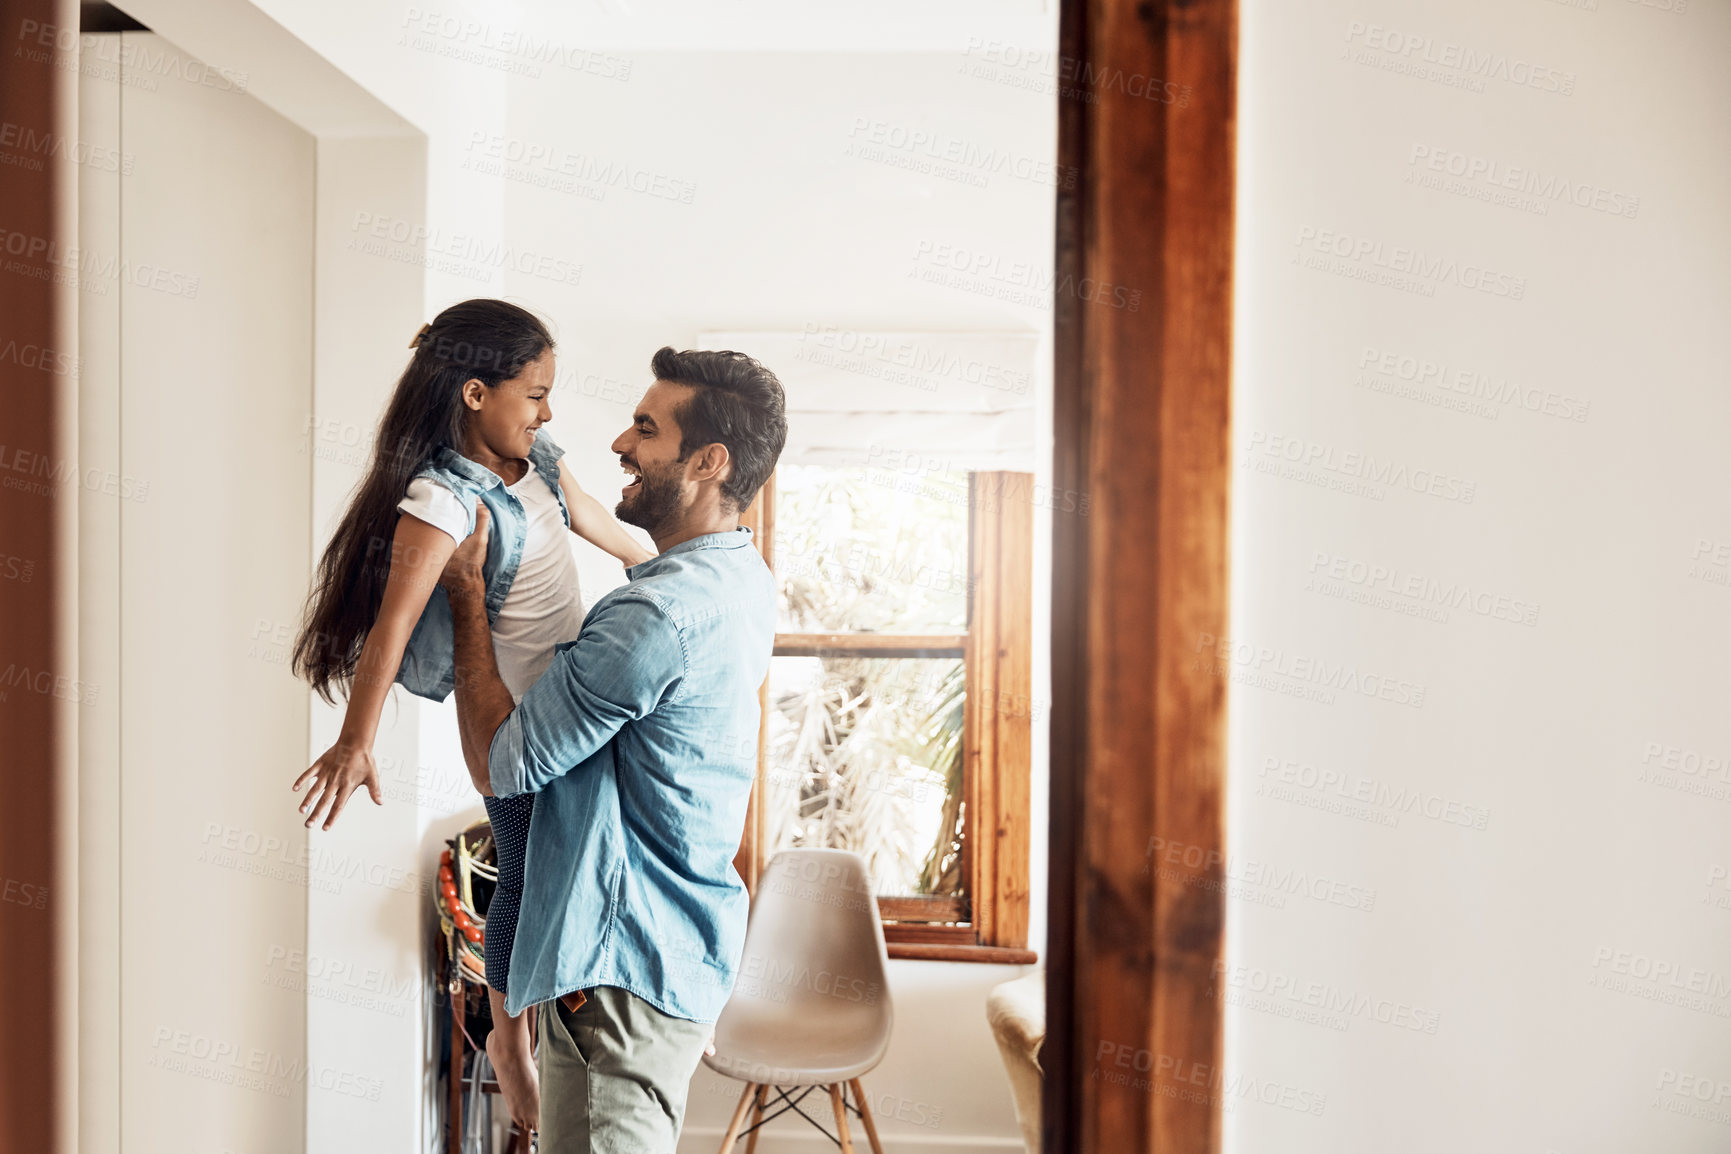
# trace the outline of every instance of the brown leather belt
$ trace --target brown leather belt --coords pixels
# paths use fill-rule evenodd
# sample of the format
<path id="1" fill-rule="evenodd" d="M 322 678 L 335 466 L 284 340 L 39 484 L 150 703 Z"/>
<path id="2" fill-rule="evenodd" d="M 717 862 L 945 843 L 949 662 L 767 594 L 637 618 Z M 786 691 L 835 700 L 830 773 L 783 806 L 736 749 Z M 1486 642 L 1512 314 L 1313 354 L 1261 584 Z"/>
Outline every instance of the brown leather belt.
<path id="1" fill-rule="evenodd" d="M 558 1000 L 564 1005 L 568 1012 L 575 1013 L 587 1000 L 586 992 L 578 990 L 562 996 Z"/>

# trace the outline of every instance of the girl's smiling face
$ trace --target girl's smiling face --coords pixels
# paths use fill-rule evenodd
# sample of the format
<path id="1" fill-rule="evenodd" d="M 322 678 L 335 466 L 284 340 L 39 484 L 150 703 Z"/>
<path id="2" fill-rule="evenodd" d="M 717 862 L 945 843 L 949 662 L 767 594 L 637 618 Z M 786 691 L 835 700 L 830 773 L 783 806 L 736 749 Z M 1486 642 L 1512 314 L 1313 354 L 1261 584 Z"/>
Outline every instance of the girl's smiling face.
<path id="1" fill-rule="evenodd" d="M 466 436 L 470 449 L 481 450 L 503 460 L 526 459 L 534 442 L 536 431 L 552 417 L 548 399 L 554 378 L 555 355 L 549 350 L 529 363 L 519 375 L 491 388 L 473 378 L 464 385 L 463 400 L 468 409 Z"/>

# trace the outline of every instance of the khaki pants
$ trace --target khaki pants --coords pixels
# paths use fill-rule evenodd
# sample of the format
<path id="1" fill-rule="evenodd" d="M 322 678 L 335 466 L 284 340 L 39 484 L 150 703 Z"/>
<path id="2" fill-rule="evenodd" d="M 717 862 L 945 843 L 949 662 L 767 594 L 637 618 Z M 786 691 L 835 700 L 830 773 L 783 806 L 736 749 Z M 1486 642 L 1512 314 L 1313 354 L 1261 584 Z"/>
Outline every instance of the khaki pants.
<path id="1" fill-rule="evenodd" d="M 667 1016 L 633 994 L 612 986 L 587 990 L 587 1000 L 573 1012 L 556 999 L 539 1005 L 539 1047 L 540 1103 L 539 1148 L 541 1154 L 673 1154 L 681 1126 L 690 1082 L 704 1051 L 713 1026 Z"/>

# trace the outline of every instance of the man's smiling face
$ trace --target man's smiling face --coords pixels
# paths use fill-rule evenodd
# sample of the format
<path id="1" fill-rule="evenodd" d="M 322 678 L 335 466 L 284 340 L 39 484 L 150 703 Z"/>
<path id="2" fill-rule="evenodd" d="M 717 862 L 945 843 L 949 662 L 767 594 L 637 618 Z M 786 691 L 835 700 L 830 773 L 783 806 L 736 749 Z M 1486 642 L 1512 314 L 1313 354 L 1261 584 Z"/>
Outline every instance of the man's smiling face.
<path id="1" fill-rule="evenodd" d="M 667 381 L 655 381 L 638 404 L 631 427 L 619 436 L 611 446 L 629 477 L 615 511 L 620 520 L 648 530 L 651 534 L 677 516 L 688 497 L 685 473 L 685 459 L 680 452 L 683 434 L 676 414 L 694 391 L 692 387 Z"/>

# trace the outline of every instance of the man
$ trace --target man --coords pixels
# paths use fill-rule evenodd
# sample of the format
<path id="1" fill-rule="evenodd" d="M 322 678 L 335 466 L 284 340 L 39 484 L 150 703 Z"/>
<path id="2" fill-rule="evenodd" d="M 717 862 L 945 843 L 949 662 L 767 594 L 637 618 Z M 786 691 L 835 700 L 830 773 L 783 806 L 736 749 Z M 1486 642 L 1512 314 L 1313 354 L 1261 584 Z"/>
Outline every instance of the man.
<path id="1" fill-rule="evenodd" d="M 539 1003 L 540 1149 L 547 1153 L 672 1154 L 682 1120 L 688 1085 L 733 983 L 745 929 L 747 896 L 731 864 L 741 837 L 753 774 L 759 713 L 756 693 L 769 667 L 776 613 L 774 580 L 738 519 L 774 468 L 786 438 L 785 397 L 776 376 L 743 353 L 662 350 L 651 361 L 656 379 L 612 449 L 629 475 L 616 515 L 650 532 L 660 556 L 626 570 L 631 581 L 596 602 L 575 641 L 566 644 L 516 707 L 496 668 L 484 605 L 485 521 L 457 551 L 441 576 L 455 617 L 456 702 L 464 757 L 479 792 L 498 797 L 540 790 L 529 840 L 522 910 L 510 967 L 508 1012 Z"/>

